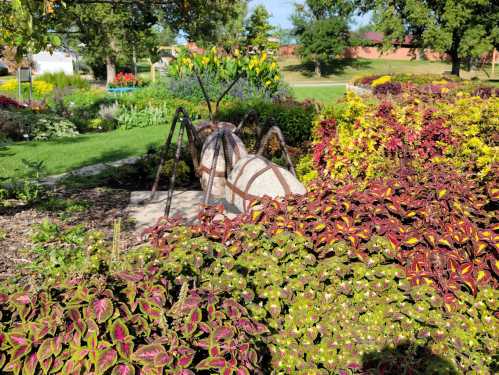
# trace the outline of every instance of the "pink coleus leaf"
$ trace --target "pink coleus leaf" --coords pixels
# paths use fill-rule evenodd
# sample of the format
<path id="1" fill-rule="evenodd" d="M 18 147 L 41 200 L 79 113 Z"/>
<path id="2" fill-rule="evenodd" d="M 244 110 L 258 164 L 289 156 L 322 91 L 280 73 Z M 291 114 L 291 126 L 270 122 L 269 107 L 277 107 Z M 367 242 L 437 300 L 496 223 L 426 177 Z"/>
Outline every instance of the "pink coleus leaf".
<path id="1" fill-rule="evenodd" d="M 194 357 L 194 355 L 192 354 L 182 355 L 178 360 L 177 365 L 184 368 L 189 366 L 191 363 Z"/>
<path id="2" fill-rule="evenodd" d="M 155 357 L 159 354 L 166 352 L 165 348 L 159 344 L 152 344 L 148 345 L 142 345 L 133 353 L 132 358 L 135 361 L 145 365 L 152 365 Z"/>
<path id="3" fill-rule="evenodd" d="M 134 345 L 133 341 L 126 341 L 124 342 L 119 342 L 116 347 L 120 356 L 124 358 L 129 359 L 133 353 Z"/>
<path id="4" fill-rule="evenodd" d="M 42 361 L 51 356 L 53 352 L 52 347 L 52 343 L 53 339 L 51 338 L 46 338 L 41 344 L 38 349 L 37 353 L 37 357 L 39 361 Z"/>
<path id="5" fill-rule="evenodd" d="M 220 341 L 225 340 L 229 338 L 232 338 L 234 334 L 233 330 L 228 327 L 219 327 L 214 331 L 213 336 L 216 341 Z"/>
<path id="6" fill-rule="evenodd" d="M 110 333 L 113 340 L 113 342 L 123 342 L 129 334 L 129 332 L 128 328 L 125 324 L 122 319 L 116 319 L 112 324 L 110 329 Z"/>
<path id="7" fill-rule="evenodd" d="M 25 337 L 21 335 L 13 333 L 7 335 L 7 340 L 9 341 L 12 346 L 24 346 L 30 343 L 30 341 Z"/>
<path id="8" fill-rule="evenodd" d="M 10 359 L 12 360 L 10 361 L 16 360 L 23 357 L 28 354 L 31 349 L 31 344 L 27 345 L 25 345 L 17 347 L 14 349 Z"/>
<path id="9" fill-rule="evenodd" d="M 50 368 L 51 368 L 53 361 L 54 361 L 52 357 L 50 357 L 40 361 L 40 366 L 45 374 L 48 373 Z"/>
<path id="10" fill-rule="evenodd" d="M 23 370 L 22 371 L 23 375 L 34 375 L 38 362 L 38 360 L 36 354 L 37 353 L 33 353 L 28 356 L 28 357 L 24 362 Z"/>
<path id="11" fill-rule="evenodd" d="M 25 293 L 17 293 L 11 296 L 11 302 L 18 305 L 27 305 L 31 304 L 31 299 L 29 295 Z"/>
<path id="12" fill-rule="evenodd" d="M 238 368 L 236 371 L 236 375 L 250 375 L 250 374 L 247 368 Z"/>
<path id="13" fill-rule="evenodd" d="M 171 354 L 164 352 L 166 353 L 159 353 L 154 359 L 154 366 L 157 367 L 161 367 L 169 365 L 173 361 L 173 357 Z"/>
<path id="14" fill-rule="evenodd" d="M 197 370 L 206 370 L 214 368 L 222 369 L 226 366 L 226 362 L 225 358 L 221 357 L 210 357 L 201 361 L 196 367 Z"/>
<path id="15" fill-rule="evenodd" d="M 110 348 L 98 352 L 97 357 L 96 370 L 96 374 L 103 374 L 116 363 L 117 359 L 117 353 L 114 349 Z"/>
<path id="16" fill-rule="evenodd" d="M 93 307 L 93 312 L 97 321 L 97 322 L 102 323 L 106 321 L 112 316 L 113 312 L 113 305 L 111 300 L 107 298 L 103 298 L 95 301 L 94 300 Z"/>
<path id="17" fill-rule="evenodd" d="M 135 368 L 129 364 L 121 363 L 114 367 L 112 371 L 112 375 L 135 375 Z"/>

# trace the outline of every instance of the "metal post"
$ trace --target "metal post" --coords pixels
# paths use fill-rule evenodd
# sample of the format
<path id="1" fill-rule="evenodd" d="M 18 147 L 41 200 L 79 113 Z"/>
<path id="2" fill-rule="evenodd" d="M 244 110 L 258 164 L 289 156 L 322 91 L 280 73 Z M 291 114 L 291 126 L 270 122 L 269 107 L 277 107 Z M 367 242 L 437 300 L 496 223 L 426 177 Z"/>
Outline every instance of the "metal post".
<path id="1" fill-rule="evenodd" d="M 218 132 L 216 139 L 214 153 L 211 166 L 210 174 L 207 187 L 203 201 L 204 206 L 208 205 L 210 196 L 211 195 L 212 187 L 216 170 L 216 165 L 218 160 L 220 149 L 220 144 L 221 140 L 223 137 L 223 132 Z"/>
<path id="2" fill-rule="evenodd" d="M 17 72 L 18 88 L 18 99 L 20 103 L 22 100 L 22 96 L 21 79 L 21 68 L 18 68 Z"/>
<path id="3" fill-rule="evenodd" d="M 173 196 L 173 192 L 175 183 L 177 166 L 179 162 L 181 153 L 182 143 L 184 129 L 186 126 L 186 122 L 185 124 L 186 119 L 184 118 L 181 124 L 179 132 L 179 137 L 177 142 L 177 146 L 174 163 L 170 180 L 170 184 L 166 204 L 164 213 L 167 218 L 170 212 L 171 204 Z"/>

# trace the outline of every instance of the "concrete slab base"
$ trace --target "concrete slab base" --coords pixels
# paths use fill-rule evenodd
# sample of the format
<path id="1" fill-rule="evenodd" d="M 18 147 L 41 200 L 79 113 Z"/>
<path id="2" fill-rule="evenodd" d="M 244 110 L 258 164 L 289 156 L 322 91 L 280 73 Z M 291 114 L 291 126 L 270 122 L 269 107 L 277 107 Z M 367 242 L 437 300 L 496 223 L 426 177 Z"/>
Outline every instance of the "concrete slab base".
<path id="1" fill-rule="evenodd" d="M 154 199 L 150 200 L 151 191 L 135 191 L 131 193 L 130 202 L 127 210 L 130 216 L 135 222 L 135 226 L 137 231 L 141 232 L 145 229 L 155 224 L 160 217 L 164 216 L 164 210 L 166 205 L 167 191 L 158 191 Z M 196 221 L 204 195 L 203 191 L 183 190 L 175 190 L 173 196 L 170 217 L 180 216 L 184 218 L 187 224 L 193 223 Z M 211 200 L 209 204 L 224 204 L 226 215 L 231 218 L 235 216 L 239 213 L 238 209 L 223 199 Z"/>

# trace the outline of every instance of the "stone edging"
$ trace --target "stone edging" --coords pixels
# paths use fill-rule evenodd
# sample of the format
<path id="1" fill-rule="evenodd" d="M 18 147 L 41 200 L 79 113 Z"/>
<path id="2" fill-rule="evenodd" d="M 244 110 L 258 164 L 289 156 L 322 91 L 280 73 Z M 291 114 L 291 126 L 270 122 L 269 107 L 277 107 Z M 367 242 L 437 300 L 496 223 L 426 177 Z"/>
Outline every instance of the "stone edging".
<path id="1" fill-rule="evenodd" d="M 371 89 L 358 86 L 348 83 L 347 82 L 346 87 L 347 91 L 351 91 L 359 95 L 373 95 L 373 90 Z"/>

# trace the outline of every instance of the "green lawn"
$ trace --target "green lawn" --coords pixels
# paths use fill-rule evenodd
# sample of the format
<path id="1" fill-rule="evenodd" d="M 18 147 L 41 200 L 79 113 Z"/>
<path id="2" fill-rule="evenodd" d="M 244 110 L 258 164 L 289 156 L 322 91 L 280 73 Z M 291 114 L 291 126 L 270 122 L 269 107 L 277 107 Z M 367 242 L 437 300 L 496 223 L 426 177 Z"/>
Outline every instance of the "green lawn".
<path id="1" fill-rule="evenodd" d="M 22 159 L 33 161 L 44 161 L 45 168 L 44 175 L 51 175 L 66 172 L 81 167 L 98 163 L 114 161 L 132 156 L 142 155 L 150 145 L 158 146 L 163 143 L 168 129 L 166 125 L 144 128 L 139 128 L 128 130 L 119 130 L 106 133 L 88 134 L 72 138 L 59 139 L 51 141 L 42 141 L 24 142 L 6 146 L 0 148 L 0 177 L 23 177 L 28 172 L 22 162 Z"/>
<path id="2" fill-rule="evenodd" d="M 302 64 L 298 57 L 292 57 L 279 60 L 279 62 L 285 81 L 291 84 L 299 82 L 319 82 L 323 81 L 332 82 L 345 82 L 350 81 L 354 77 L 371 74 L 386 74 L 409 73 L 418 74 L 429 73 L 442 74 L 443 72 L 451 70 L 451 65 L 444 62 L 391 60 L 368 59 L 338 60 L 326 67 L 326 74 L 323 78 L 314 76 L 313 65 L 307 64 Z M 482 79 L 488 79 L 483 71 L 475 71 L 467 72 L 462 69 L 461 76 L 466 79 L 476 76 Z"/>
<path id="3" fill-rule="evenodd" d="M 346 90 L 346 86 L 328 86 L 324 87 L 312 86 L 305 86 L 303 87 L 293 87 L 292 89 L 294 93 L 295 98 L 301 101 L 307 99 L 311 99 L 327 104 L 334 102 L 339 99 L 345 94 Z"/>

